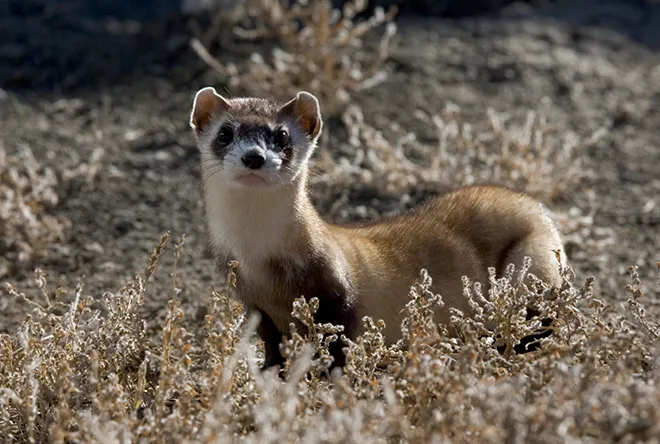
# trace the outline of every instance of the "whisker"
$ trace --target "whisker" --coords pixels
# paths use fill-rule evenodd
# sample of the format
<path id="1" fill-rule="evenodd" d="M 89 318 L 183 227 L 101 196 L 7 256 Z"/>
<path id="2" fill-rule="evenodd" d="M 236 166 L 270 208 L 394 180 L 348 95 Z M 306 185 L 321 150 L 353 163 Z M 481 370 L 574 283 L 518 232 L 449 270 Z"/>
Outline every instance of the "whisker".
<path id="1" fill-rule="evenodd" d="M 205 183 L 207 181 L 215 174 L 222 171 L 221 167 L 217 169 L 211 170 L 209 171 L 205 174 L 201 176 L 201 181 Z"/>
<path id="2" fill-rule="evenodd" d="M 202 180 L 203 182 L 207 182 L 213 175 L 223 170 L 222 166 L 220 166 L 212 170 L 208 171 L 208 173 L 202 175 Z"/>
<path id="3" fill-rule="evenodd" d="M 216 167 L 223 168 L 223 166 L 222 164 L 218 162 L 219 163 L 213 163 L 209 165 L 205 165 L 200 171 L 202 174 L 206 172 L 211 169 L 216 168 Z"/>
<path id="4" fill-rule="evenodd" d="M 210 180 L 213 176 L 214 175 L 220 171 L 221 170 L 216 170 L 209 175 L 203 179 L 204 184 L 205 183 Z"/>
<path id="5" fill-rule="evenodd" d="M 224 169 L 222 165 L 211 165 L 207 167 L 202 171 L 200 172 L 202 177 L 207 176 L 209 172 L 215 171 L 219 171 Z"/>

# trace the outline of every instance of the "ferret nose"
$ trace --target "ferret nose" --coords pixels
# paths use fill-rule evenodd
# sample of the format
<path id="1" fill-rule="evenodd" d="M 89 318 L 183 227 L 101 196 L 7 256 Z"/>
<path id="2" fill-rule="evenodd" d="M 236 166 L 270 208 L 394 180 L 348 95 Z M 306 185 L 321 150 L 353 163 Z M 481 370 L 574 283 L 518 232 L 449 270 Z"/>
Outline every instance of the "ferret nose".
<path id="1" fill-rule="evenodd" d="M 266 160 L 265 156 L 257 151 L 251 151 L 243 155 L 241 159 L 243 163 L 247 168 L 254 169 L 260 169 L 264 165 Z"/>

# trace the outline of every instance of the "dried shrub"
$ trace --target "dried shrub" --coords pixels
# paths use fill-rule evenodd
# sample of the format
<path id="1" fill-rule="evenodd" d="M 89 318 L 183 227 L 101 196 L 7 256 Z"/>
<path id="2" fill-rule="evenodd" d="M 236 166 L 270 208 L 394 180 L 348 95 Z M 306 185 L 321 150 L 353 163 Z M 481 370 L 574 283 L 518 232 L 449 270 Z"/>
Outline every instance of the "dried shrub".
<path id="1" fill-rule="evenodd" d="M 487 110 L 487 128 L 477 132 L 474 125 L 464 121 L 460 107 L 450 102 L 439 114 L 430 118 L 437 129 L 439 142 L 431 167 L 431 178 L 448 183 L 458 183 L 467 185 L 484 182 L 498 183 L 521 189 L 542 200 L 549 201 L 574 188 L 589 172 L 585 162 L 587 150 L 608 134 L 606 128 L 600 128 L 587 137 L 581 139 L 575 132 L 563 131 L 559 134 L 551 125 L 543 109 L 529 110 L 523 124 L 508 124 L 507 117 L 491 108 Z"/>
<path id="2" fill-rule="evenodd" d="M 0 440 L 4 442 L 328 442 L 524 442 L 593 441 L 652 442 L 660 431 L 660 398 L 657 354 L 659 322 L 645 313 L 637 269 L 631 268 L 630 301 L 619 309 L 594 298 L 591 277 L 577 287 L 571 268 L 563 268 L 564 283 L 558 288 L 549 288 L 522 269 L 512 269 L 483 289 L 465 281 L 465 296 L 480 307 L 472 318 L 456 311 L 449 326 L 435 323 L 432 308 L 442 304 L 442 297 L 429 291 L 432 279 L 424 270 L 411 289 L 402 324 L 402 339 L 390 346 L 384 345 L 383 322 L 364 317 L 365 333 L 353 341 L 341 336 L 341 327 L 313 323 L 319 300 L 299 298 L 292 313 L 308 329 L 305 335 L 294 332 L 283 344 L 287 358 L 284 378 L 259 370 L 260 346 L 252 341 L 257 318 L 246 318 L 241 307 L 228 296 L 234 281 L 231 266 L 226 292 L 212 291 L 204 328 L 188 331 L 183 325 L 184 312 L 176 298 L 171 301 L 159 341 L 148 336 L 141 310 L 160 257 L 166 254 L 170 235 L 164 235 L 155 250 L 146 272 L 119 290 L 102 296 L 109 313 L 104 316 L 91 307 L 94 298 L 85 294 L 82 284 L 75 289 L 72 304 L 63 304 L 64 290 L 50 291 L 43 273 L 37 272 L 38 295 L 26 296 L 8 284 L 8 294 L 31 301 L 34 310 L 15 334 L 0 336 Z M 556 320 L 554 336 L 543 339 L 541 351 L 521 355 L 498 352 L 498 341 L 510 344 L 537 326 L 515 313 L 523 302 L 537 305 L 543 315 L 552 314 Z M 346 373 L 327 375 L 329 342 L 340 339 L 347 353 Z M 175 267 L 181 243 L 173 247 Z M 460 332 L 456 338 L 447 335 L 448 328 Z"/>
<path id="3" fill-rule="evenodd" d="M 52 216 L 47 212 L 58 204 L 57 186 L 59 182 L 54 170 L 38 163 L 30 150 L 23 151 L 22 157 L 10 156 L 0 147 L 0 230 L 3 234 L 0 238 L 0 271 L 0 278 L 8 274 L 10 269 L 18 264 L 29 264 L 46 256 L 46 251 L 54 244 L 64 241 L 71 222 L 64 218 Z"/>
<path id="4" fill-rule="evenodd" d="M 420 142 L 414 132 L 405 132 L 392 142 L 383 132 L 368 123 L 361 108 L 352 104 L 342 113 L 341 120 L 348 137 L 333 139 L 333 151 L 320 150 L 311 179 L 312 189 L 320 205 L 331 202 L 332 206 L 320 208 L 333 220 L 342 221 L 377 217 L 399 212 L 401 208 L 414 206 L 423 198 L 461 186 L 486 183 L 503 185 L 526 192 L 547 204 L 571 191 L 592 173 L 587 154 L 587 150 L 607 135 L 606 130 L 601 129 L 582 139 L 572 132 L 557 133 L 551 126 L 542 110 L 529 112 L 523 124 L 511 123 L 507 125 L 505 118 L 491 109 L 487 112 L 487 125 L 472 124 L 464 121 L 460 108 L 451 102 L 437 115 L 429 116 L 418 112 L 418 117 L 431 126 L 437 128 L 437 145 Z M 359 200 L 365 195 L 375 196 L 365 205 Z"/>
<path id="5" fill-rule="evenodd" d="M 92 180 L 98 170 L 101 151 L 96 151 L 89 163 L 84 163 L 73 169 L 56 169 L 39 162 L 28 147 L 24 145 L 18 154 L 9 155 L 0 144 L 0 233 L 0 278 L 15 272 L 32 268 L 34 264 L 52 256 L 65 254 L 65 244 L 72 224 L 66 217 L 53 215 L 53 211 L 60 202 L 60 191 L 68 182 L 82 178 L 88 181 Z"/>
<path id="6" fill-rule="evenodd" d="M 211 29 L 191 43 L 198 55 L 217 71 L 232 91 L 240 90 L 247 94 L 285 100 L 298 89 L 305 89 L 316 95 L 322 102 L 326 114 L 333 114 L 349 102 L 352 94 L 372 87 L 386 78 L 386 72 L 381 68 L 389 53 L 389 49 L 397 28 L 393 21 L 397 7 L 392 7 L 387 13 L 381 8 L 376 8 L 374 15 L 365 20 L 358 20 L 358 15 L 367 8 L 367 0 L 346 1 L 341 11 L 332 9 L 332 2 L 328 0 L 291 2 L 287 0 L 254 0 L 245 2 L 238 2 L 232 7 L 224 7 L 213 17 Z M 267 39 L 276 43 L 270 58 L 258 53 L 253 53 L 247 67 L 225 64 L 214 58 L 206 49 L 213 37 L 220 38 L 221 44 L 227 40 L 226 29 L 231 29 L 234 37 L 244 40 Z M 385 30 L 377 49 L 365 48 L 365 41 L 373 30 L 385 24 Z"/>

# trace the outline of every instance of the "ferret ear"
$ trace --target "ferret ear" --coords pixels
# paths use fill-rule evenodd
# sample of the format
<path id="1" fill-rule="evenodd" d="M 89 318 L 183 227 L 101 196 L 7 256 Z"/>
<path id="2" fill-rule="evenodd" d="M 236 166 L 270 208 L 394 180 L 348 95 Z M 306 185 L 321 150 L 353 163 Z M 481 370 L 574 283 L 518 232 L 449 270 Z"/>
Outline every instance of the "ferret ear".
<path id="1" fill-rule="evenodd" d="M 296 97 L 281 107 L 278 112 L 279 119 L 290 118 L 301 127 L 302 130 L 306 132 L 309 137 L 313 139 L 317 137 L 320 133 L 322 128 L 322 121 L 319 102 L 317 98 L 312 94 L 306 91 L 302 91 L 297 93 Z"/>
<path id="2" fill-rule="evenodd" d="M 190 126 L 198 137 L 209 126 L 212 121 L 213 117 L 229 110 L 231 106 L 226 99 L 219 95 L 213 87 L 205 87 L 197 92 L 194 99 L 190 120 Z"/>

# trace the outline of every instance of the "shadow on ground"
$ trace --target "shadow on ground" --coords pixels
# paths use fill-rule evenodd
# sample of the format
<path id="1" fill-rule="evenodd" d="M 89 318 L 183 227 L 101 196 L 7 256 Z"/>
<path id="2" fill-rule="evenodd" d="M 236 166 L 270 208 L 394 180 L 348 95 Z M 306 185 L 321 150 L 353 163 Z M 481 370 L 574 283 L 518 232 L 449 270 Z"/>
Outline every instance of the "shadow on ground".
<path id="1" fill-rule="evenodd" d="M 0 7 L 0 88 L 19 93 L 62 94 L 86 94 L 115 85 L 124 85 L 147 78 L 169 77 L 185 85 L 206 68 L 192 55 L 188 45 L 190 34 L 186 18 L 177 13 L 177 0 L 154 0 L 133 4 L 100 0 L 69 0 L 49 3 L 43 0 L 11 1 Z M 559 0 L 542 7 L 521 2 L 491 1 L 452 2 L 445 0 L 420 0 L 416 2 L 401 2 L 401 17 L 413 17 L 420 14 L 447 17 L 459 24 L 462 17 L 475 17 L 481 15 L 483 20 L 556 22 L 576 31 L 611 34 L 614 38 L 630 39 L 653 50 L 660 50 L 660 3 L 647 0 Z M 385 0 L 380 3 L 398 3 Z"/>

